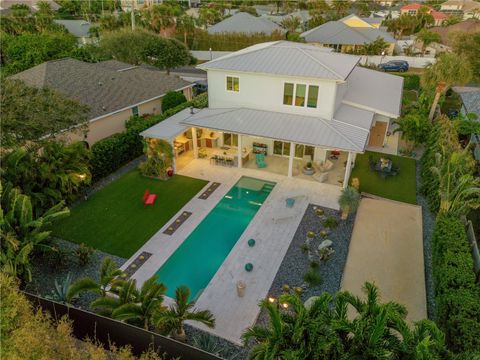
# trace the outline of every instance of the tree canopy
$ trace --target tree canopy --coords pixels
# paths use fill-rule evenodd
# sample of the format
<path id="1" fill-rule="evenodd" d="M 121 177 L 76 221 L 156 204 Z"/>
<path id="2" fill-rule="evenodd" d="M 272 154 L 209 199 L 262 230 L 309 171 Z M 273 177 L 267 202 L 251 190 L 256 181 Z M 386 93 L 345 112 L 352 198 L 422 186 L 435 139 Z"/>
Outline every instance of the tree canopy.
<path id="1" fill-rule="evenodd" d="M 40 88 L 30 87 L 18 80 L 4 80 L 1 85 L 2 91 L 2 105 L 0 108 L 0 117 L 2 120 L 0 124 L 1 133 L 0 138 L 3 146 L 23 145 L 27 142 L 36 141 L 45 136 L 53 136 L 63 130 L 80 125 L 79 131 L 82 129 L 81 125 L 86 122 L 88 108 L 84 105 L 72 100 L 57 92 L 47 88 Z"/>
<path id="2" fill-rule="evenodd" d="M 470 34 L 463 32 L 455 32 L 449 35 L 450 43 L 454 53 L 464 57 L 470 62 L 471 67 L 473 74 L 476 79 L 480 80 L 480 32 Z"/>

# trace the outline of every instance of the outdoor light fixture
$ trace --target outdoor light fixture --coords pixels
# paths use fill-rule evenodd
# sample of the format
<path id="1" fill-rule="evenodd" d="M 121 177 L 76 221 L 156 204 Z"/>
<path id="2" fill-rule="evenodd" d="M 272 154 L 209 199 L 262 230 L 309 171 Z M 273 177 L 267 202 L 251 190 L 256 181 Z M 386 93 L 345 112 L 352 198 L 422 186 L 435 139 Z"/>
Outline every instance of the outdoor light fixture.
<path id="1" fill-rule="evenodd" d="M 268 300 L 270 303 L 274 303 L 275 302 L 275 298 L 271 297 L 269 297 Z"/>
<path id="2" fill-rule="evenodd" d="M 79 174 L 78 176 L 82 182 L 83 181 L 86 179 L 87 175 L 85 174 Z"/>
<path id="3" fill-rule="evenodd" d="M 285 309 L 289 308 L 288 307 L 288 304 L 286 303 L 282 303 L 282 307 Z"/>

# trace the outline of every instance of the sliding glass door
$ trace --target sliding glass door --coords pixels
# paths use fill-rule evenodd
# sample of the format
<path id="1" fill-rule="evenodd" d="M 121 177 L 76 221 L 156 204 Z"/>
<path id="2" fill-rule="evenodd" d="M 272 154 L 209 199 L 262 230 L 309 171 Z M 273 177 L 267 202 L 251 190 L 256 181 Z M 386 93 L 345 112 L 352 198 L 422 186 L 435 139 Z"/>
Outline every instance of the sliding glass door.
<path id="1" fill-rule="evenodd" d="M 289 156 L 291 143 L 287 142 L 277 141 L 275 139 L 273 149 L 273 154 L 281 156 Z M 295 144 L 294 157 L 298 158 L 302 158 L 306 155 L 310 155 L 313 160 L 314 152 L 314 147 L 300 144 Z"/>

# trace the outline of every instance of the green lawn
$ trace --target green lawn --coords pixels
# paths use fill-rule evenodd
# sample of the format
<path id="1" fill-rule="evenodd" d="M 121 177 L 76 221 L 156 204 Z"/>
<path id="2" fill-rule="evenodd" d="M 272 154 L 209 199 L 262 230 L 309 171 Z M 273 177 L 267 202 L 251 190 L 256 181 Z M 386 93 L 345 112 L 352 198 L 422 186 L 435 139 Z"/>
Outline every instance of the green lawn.
<path id="1" fill-rule="evenodd" d="M 415 163 L 414 159 L 404 157 L 389 155 L 367 151 L 365 154 L 357 155 L 354 168 L 352 171 L 351 178 L 357 177 L 360 181 L 360 191 L 372 194 L 378 196 L 398 201 L 409 203 L 416 204 L 416 180 L 415 176 L 416 172 Z M 393 165 L 400 168 L 398 175 L 384 178 L 383 180 L 375 171 L 370 170 L 369 163 L 369 158 L 370 154 L 376 160 L 382 157 L 389 158 L 393 161 Z"/>
<path id="2" fill-rule="evenodd" d="M 167 181 L 156 180 L 141 176 L 138 170 L 133 170 L 94 194 L 86 201 L 71 209 L 71 216 L 54 225 L 53 234 L 63 239 L 78 243 L 84 243 L 95 248 L 111 254 L 126 258 L 130 257 L 149 239 L 178 211 L 208 183 L 206 181 L 177 175 Z M 155 207 L 148 206 L 144 207 L 142 198 L 146 189 L 158 195 Z"/>

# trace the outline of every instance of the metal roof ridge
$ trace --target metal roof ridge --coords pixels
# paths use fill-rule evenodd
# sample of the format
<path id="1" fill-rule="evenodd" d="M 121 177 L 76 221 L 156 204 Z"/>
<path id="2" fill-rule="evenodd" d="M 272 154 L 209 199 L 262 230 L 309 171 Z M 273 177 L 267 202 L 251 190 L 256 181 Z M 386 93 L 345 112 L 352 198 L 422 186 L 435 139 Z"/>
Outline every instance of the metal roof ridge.
<path id="1" fill-rule="evenodd" d="M 302 48 L 297 47 L 296 49 L 300 51 L 305 55 L 312 59 L 315 62 L 321 65 L 322 66 L 331 73 L 339 78 L 339 79 L 344 80 L 346 79 L 333 70 L 331 69 L 322 62 L 316 59 L 311 55 L 309 54 Z"/>

